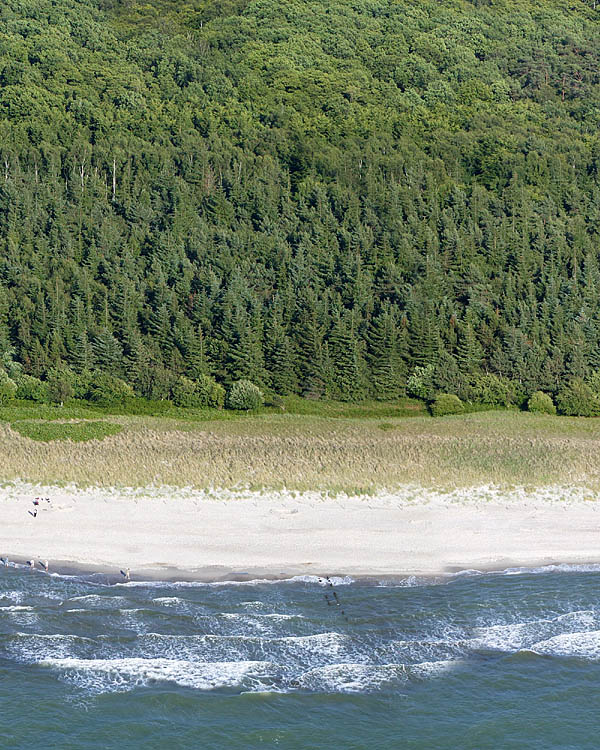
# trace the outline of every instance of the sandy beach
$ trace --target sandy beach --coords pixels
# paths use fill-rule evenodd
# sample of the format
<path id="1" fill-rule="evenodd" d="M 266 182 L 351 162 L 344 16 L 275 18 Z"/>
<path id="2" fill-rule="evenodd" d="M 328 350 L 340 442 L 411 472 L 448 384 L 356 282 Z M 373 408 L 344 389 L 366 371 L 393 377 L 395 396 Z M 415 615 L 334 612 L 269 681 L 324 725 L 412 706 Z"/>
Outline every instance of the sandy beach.
<path id="1" fill-rule="evenodd" d="M 465 569 L 502 569 L 513 566 L 534 566 L 558 563 L 600 562 L 600 496 L 579 488 L 548 487 L 534 490 L 482 487 L 443 493 L 411 487 L 374 496 L 329 496 L 317 493 L 255 492 L 240 490 L 189 491 L 165 488 L 107 490 L 45 487 L 17 484 L 0 490 L 0 553 L 12 560 L 49 559 L 53 570 L 68 567 L 118 573 L 119 568 L 130 567 L 132 578 L 194 578 L 212 580 L 317 574 L 342 574 L 357 576 L 433 575 Z M 35 496 L 50 497 L 52 503 L 40 502 L 36 518 L 32 501 Z"/>

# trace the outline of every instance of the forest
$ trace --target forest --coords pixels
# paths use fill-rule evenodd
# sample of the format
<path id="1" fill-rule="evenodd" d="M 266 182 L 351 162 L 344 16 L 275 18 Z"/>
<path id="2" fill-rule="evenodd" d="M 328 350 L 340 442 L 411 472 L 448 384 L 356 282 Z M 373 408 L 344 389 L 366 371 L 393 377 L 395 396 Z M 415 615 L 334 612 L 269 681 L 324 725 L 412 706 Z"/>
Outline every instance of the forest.
<path id="1" fill-rule="evenodd" d="M 248 379 L 267 394 L 353 401 L 448 394 L 484 404 L 523 405 L 537 390 L 546 393 L 568 413 L 600 413 L 600 3 L 578 0 L 250 0 L 3 0 L 0 11 L 0 396 L 38 399 L 78 397 L 101 400 L 107 394 L 219 406 L 232 383 Z"/>

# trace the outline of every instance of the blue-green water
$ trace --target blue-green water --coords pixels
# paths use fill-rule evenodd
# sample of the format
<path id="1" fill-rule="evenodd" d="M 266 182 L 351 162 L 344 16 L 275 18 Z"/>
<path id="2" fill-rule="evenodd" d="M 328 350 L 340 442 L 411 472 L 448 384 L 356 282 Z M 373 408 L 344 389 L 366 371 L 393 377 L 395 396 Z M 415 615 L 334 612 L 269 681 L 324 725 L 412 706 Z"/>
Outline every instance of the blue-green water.
<path id="1" fill-rule="evenodd" d="M 600 568 L 465 574 L 429 582 L 410 580 L 380 584 L 334 579 L 335 591 L 315 579 L 218 585 L 138 583 L 111 585 L 13 568 L 0 568 L 0 748 L 275 748 L 373 749 L 598 748 L 600 724 L 598 705 L 600 681 Z"/>

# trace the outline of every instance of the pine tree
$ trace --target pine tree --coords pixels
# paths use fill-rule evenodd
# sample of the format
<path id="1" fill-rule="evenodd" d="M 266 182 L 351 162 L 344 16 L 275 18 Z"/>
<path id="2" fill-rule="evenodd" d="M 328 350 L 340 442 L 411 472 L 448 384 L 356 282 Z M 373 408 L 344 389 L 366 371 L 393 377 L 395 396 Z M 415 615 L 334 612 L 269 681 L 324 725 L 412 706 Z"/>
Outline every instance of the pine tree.
<path id="1" fill-rule="evenodd" d="M 368 337 L 368 360 L 371 372 L 371 378 L 373 394 L 379 399 L 394 399 L 404 394 L 407 372 L 403 356 L 406 352 L 403 346 L 403 332 L 398 323 L 398 314 L 387 304 L 382 311 L 373 319 Z"/>
<path id="2" fill-rule="evenodd" d="M 93 349 L 95 361 L 100 369 L 105 373 L 120 376 L 123 370 L 123 351 L 121 345 L 109 330 L 103 328 L 93 340 Z"/>
<path id="3" fill-rule="evenodd" d="M 356 335 L 352 328 L 351 316 L 347 315 L 337 319 L 328 338 L 329 349 L 334 371 L 333 394 L 341 400 L 350 401 L 358 401 L 365 397 L 367 390 L 367 370 L 363 352 L 363 345 Z"/>

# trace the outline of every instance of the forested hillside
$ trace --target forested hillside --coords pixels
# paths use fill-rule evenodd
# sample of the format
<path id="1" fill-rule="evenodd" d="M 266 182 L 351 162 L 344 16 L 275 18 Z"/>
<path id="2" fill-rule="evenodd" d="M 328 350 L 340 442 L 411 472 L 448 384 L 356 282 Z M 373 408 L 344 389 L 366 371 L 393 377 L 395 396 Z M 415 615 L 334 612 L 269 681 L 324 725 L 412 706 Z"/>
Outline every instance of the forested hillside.
<path id="1" fill-rule="evenodd" d="M 0 353 L 11 378 L 23 373 L 43 379 L 60 370 L 118 375 L 144 397 L 169 399 L 177 382 L 208 374 L 225 385 L 244 377 L 271 391 L 351 400 L 402 396 L 412 373 L 412 392 L 448 391 L 470 399 L 516 401 L 538 389 L 554 393 L 571 377 L 599 383 L 600 348 L 600 6 L 581 0 L 285 0 L 3 0 L 0 10 Z"/>

